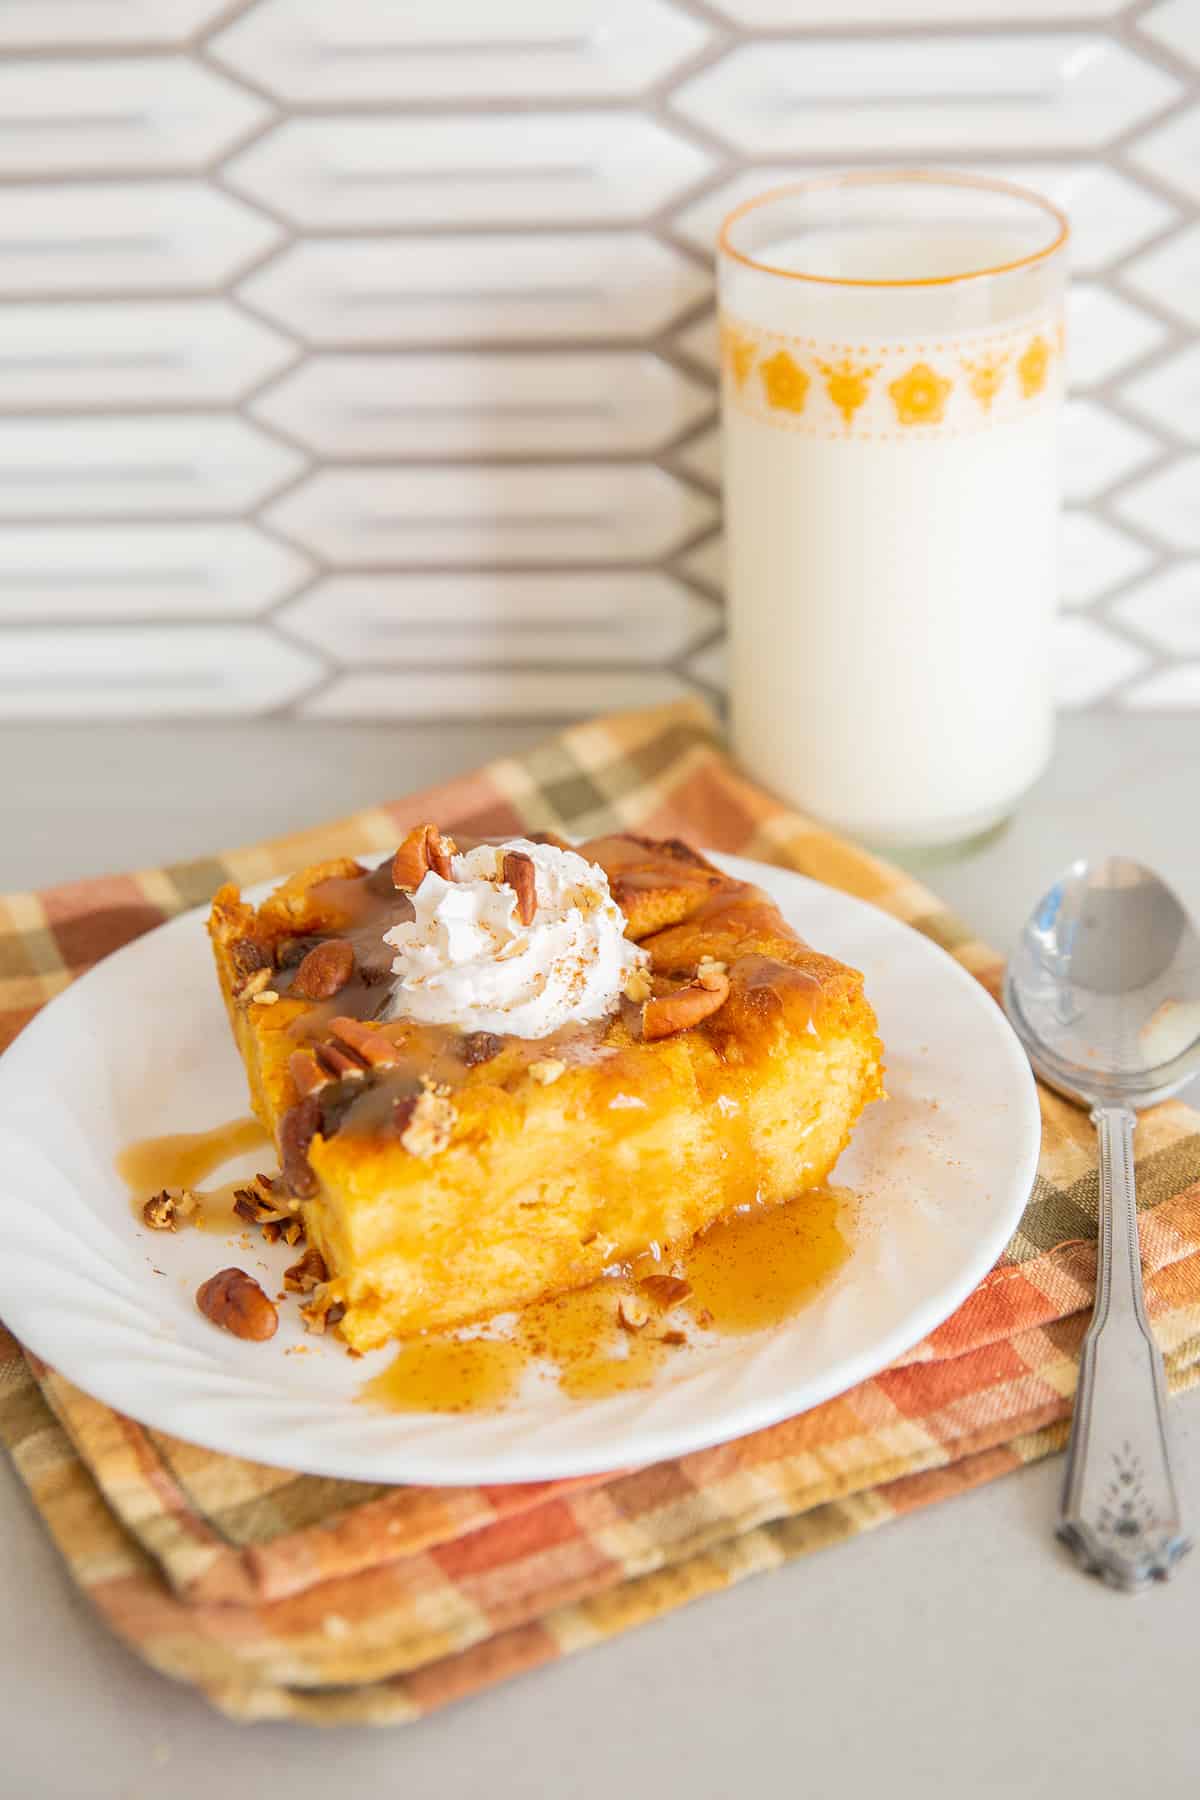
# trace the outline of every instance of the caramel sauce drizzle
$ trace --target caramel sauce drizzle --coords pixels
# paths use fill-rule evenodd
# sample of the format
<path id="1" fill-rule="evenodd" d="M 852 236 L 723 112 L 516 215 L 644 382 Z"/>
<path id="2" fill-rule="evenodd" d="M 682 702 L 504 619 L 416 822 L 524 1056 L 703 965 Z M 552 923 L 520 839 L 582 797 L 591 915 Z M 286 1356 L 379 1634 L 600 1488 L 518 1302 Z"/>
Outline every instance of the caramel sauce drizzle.
<path id="1" fill-rule="evenodd" d="M 644 1283 L 662 1268 L 651 1256 L 586 1287 L 525 1307 L 507 1335 L 491 1325 L 465 1336 L 463 1331 L 426 1334 L 403 1345 L 388 1368 L 363 1386 L 362 1401 L 393 1411 L 451 1413 L 496 1409 L 515 1399 L 527 1370 L 548 1368 L 560 1391 L 573 1400 L 595 1400 L 647 1386 L 686 1346 L 669 1340 L 676 1333 L 693 1343 L 697 1332 L 736 1337 L 779 1327 L 810 1303 L 829 1283 L 849 1257 L 853 1232 L 853 1197 L 845 1190 L 822 1186 L 778 1206 L 749 1205 L 709 1228 L 672 1265 L 691 1290 L 676 1306 L 660 1307 Z M 650 1317 L 639 1331 L 624 1330 L 617 1311 L 623 1298 L 638 1301 Z"/>
<path id="2" fill-rule="evenodd" d="M 520 1078 L 530 1063 L 552 1057 L 568 1063 L 600 1062 L 633 1042 L 634 1009 L 625 1008 L 606 1021 L 565 1029 L 537 1041 L 504 1036 L 501 1055 L 472 1067 L 463 1056 L 463 1034 L 452 1027 L 378 1018 L 390 995 L 390 947 L 383 943 L 384 932 L 413 916 L 410 898 L 392 887 L 388 862 L 357 877 L 334 876 L 312 885 L 305 898 L 305 917 L 296 934 L 316 940 L 334 935 L 347 938 L 355 948 L 356 976 L 329 1001 L 308 1002 L 287 1030 L 303 1047 L 329 1041 L 331 1021 L 339 1015 L 363 1019 L 403 1050 L 398 1062 L 386 1070 L 372 1072 L 359 1093 L 349 1093 L 337 1129 L 345 1135 L 370 1136 L 389 1126 L 396 1101 L 417 1091 L 423 1078 L 453 1089 L 474 1082 L 505 1085 Z M 739 945 L 778 939 L 784 929 L 772 901 L 758 888 L 730 881 L 682 845 L 677 858 L 635 838 L 615 834 L 584 843 L 580 853 L 602 867 L 627 911 L 637 911 L 638 899 L 668 888 L 687 895 L 685 917 L 641 938 L 656 968 L 695 967 L 695 934 L 712 932 L 718 956 L 735 956 L 730 969 L 731 992 L 724 1008 L 701 1026 L 719 1052 L 731 1033 L 738 1008 L 760 1013 L 779 1007 L 785 990 L 794 1007 L 799 990 L 808 994 L 810 1022 L 818 1016 L 821 986 L 808 972 L 754 949 L 739 953 Z M 294 966 L 272 976 L 273 988 L 286 997 L 294 978 Z M 461 839 L 460 849 L 485 840 Z"/>

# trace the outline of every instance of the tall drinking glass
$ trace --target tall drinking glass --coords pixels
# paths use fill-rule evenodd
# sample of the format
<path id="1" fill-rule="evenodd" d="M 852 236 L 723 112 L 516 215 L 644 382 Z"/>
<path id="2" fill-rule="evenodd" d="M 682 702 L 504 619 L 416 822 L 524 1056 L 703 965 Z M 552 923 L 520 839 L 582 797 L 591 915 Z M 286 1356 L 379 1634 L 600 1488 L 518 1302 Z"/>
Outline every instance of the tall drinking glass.
<path id="1" fill-rule="evenodd" d="M 1063 384 L 1066 218 L 1045 199 L 1002 182 L 948 174 L 875 172 L 812 181 L 764 194 L 731 213 L 719 236 L 724 470 L 735 748 L 750 771 L 805 811 L 882 846 L 933 846 L 971 838 L 1003 820 L 1047 763 L 1052 743 L 1051 634 L 1056 602 L 1057 428 Z"/>

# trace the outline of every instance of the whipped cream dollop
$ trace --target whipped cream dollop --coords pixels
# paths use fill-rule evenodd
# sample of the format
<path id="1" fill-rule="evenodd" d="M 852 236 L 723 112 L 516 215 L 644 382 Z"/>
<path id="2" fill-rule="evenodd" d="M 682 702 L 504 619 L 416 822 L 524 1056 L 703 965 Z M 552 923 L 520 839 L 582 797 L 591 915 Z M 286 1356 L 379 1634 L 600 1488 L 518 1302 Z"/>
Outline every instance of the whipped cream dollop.
<path id="1" fill-rule="evenodd" d="M 614 1010 L 632 970 L 648 963 L 646 954 L 624 937 L 625 918 L 611 895 L 605 872 L 574 852 L 517 838 L 498 846 L 484 845 L 452 858 L 450 881 L 430 869 L 412 895 L 415 918 L 386 932 L 385 941 L 397 951 L 392 967 L 396 980 L 388 1016 L 530 1038 L 544 1037 L 571 1023 L 598 1020 Z M 535 866 L 536 911 L 527 925 L 519 919 L 517 893 L 503 878 L 504 856 L 511 851 L 523 852 Z"/>

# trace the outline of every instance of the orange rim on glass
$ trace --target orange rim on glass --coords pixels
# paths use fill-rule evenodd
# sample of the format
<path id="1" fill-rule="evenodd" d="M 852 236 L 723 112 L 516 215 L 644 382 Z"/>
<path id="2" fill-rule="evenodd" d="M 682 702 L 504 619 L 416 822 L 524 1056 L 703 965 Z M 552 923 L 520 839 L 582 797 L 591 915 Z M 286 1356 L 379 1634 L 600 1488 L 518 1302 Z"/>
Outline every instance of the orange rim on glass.
<path id="1" fill-rule="evenodd" d="M 808 179 L 782 185 L 758 194 L 731 211 L 724 219 L 718 237 L 718 252 L 762 274 L 828 286 L 866 288 L 910 288 L 940 286 L 983 279 L 1035 266 L 1062 250 L 1070 236 L 1068 216 L 1043 196 L 1017 184 L 993 178 L 923 170 L 868 170 Z M 915 184 L 949 188 L 973 189 L 1019 200 L 1042 212 L 1055 230 L 1046 245 L 1009 262 L 947 275 L 885 279 L 822 275 L 766 263 L 733 246 L 730 231 L 745 217 L 763 207 L 790 197 L 834 189 Z"/>

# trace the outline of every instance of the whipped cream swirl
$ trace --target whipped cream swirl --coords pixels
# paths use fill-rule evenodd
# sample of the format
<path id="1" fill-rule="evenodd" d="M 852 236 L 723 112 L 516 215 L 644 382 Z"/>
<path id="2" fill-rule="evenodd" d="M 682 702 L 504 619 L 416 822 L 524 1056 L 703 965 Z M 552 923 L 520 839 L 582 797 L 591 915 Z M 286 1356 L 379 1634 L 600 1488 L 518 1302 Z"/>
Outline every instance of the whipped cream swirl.
<path id="1" fill-rule="evenodd" d="M 415 918 L 388 931 L 384 940 L 398 952 L 392 965 L 396 980 L 388 1016 L 528 1038 L 542 1038 L 569 1024 L 598 1020 L 614 1010 L 632 970 L 647 964 L 647 955 L 624 937 L 624 917 L 611 895 L 605 872 L 576 853 L 518 838 L 499 846 L 482 846 L 452 858 L 450 882 L 429 870 L 412 896 Z M 537 906 L 530 924 L 519 921 L 515 889 L 503 880 L 503 858 L 508 851 L 522 851 L 534 864 Z"/>

